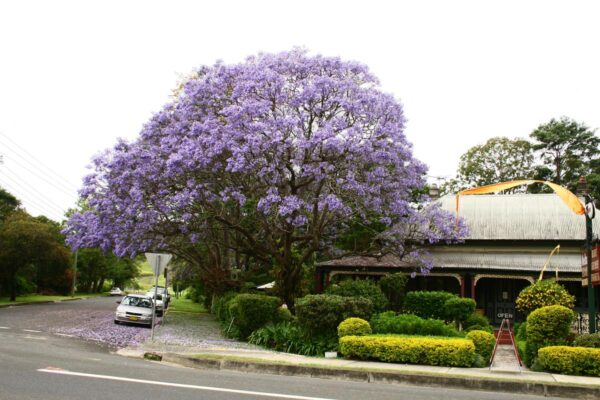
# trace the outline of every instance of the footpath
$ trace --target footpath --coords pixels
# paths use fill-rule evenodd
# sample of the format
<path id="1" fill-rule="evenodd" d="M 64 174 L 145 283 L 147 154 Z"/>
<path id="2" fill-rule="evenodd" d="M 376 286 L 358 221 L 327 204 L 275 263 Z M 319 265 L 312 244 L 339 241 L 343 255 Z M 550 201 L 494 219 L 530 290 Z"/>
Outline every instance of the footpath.
<path id="1" fill-rule="evenodd" d="M 294 354 L 276 352 L 224 338 L 218 332 L 218 326 L 211 315 L 204 314 L 194 318 L 169 312 L 165 325 L 158 329 L 153 342 L 149 340 L 139 346 L 122 349 L 116 352 L 122 356 L 145 358 L 195 368 L 246 372 L 367 382 L 492 391 L 574 399 L 600 399 L 600 378 L 533 372 L 524 368 L 521 372 L 504 370 L 496 371 L 485 368 L 461 368 L 414 365 L 348 360 L 341 358 L 308 357 Z"/>

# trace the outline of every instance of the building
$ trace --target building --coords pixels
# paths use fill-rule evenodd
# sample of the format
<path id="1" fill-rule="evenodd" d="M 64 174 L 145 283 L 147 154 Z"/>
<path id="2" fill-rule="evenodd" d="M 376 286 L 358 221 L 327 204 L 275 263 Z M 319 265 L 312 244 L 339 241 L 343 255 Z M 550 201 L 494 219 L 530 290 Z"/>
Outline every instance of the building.
<path id="1" fill-rule="evenodd" d="M 458 244 L 433 246 L 429 251 L 434 267 L 427 276 L 419 276 L 409 281 L 408 290 L 444 290 L 475 299 L 479 311 L 486 315 L 493 324 L 499 324 L 504 317 L 518 322 L 525 317 L 515 310 L 515 300 L 521 290 L 538 279 L 543 266 L 554 248 L 560 244 L 560 251 L 551 258 L 543 277 L 558 276 L 558 280 L 577 298 L 576 308 L 585 313 L 587 305 L 587 288 L 582 287 L 581 280 L 582 251 L 585 238 L 585 216 L 575 214 L 554 194 L 511 194 L 507 195 L 474 195 L 461 197 L 459 214 L 467 223 L 469 234 L 464 243 Z M 394 272 L 411 272 L 415 270 L 415 266 L 391 256 L 379 258 L 353 257 L 323 262 L 317 265 L 317 285 L 324 285 L 346 276 L 377 277 Z M 443 208 L 454 213 L 456 205 L 454 194 L 439 199 Z M 600 230 L 600 218 L 594 218 L 593 230 L 596 235 Z"/>

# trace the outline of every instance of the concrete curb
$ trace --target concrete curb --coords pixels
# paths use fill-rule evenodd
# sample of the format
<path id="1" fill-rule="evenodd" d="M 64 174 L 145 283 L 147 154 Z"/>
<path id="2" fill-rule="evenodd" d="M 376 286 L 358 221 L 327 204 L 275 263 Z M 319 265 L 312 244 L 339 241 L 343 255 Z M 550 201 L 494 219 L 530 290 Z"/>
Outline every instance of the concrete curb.
<path id="1" fill-rule="evenodd" d="M 377 371 L 362 369 L 326 368 L 317 366 L 284 364 L 237 359 L 201 357 L 190 357 L 172 353 L 154 353 L 162 356 L 162 361 L 193 368 L 236 371 L 279 375 L 312 377 L 316 378 L 345 380 L 369 383 L 381 383 L 450 388 L 524 394 L 551 397 L 560 397 L 572 399 L 586 399 L 595 400 L 600 398 L 600 386 L 583 386 L 568 384 L 538 383 L 513 380 L 506 376 L 501 379 L 492 379 L 481 377 L 474 378 L 431 374 L 421 375 L 412 373 Z"/>
<path id="2" fill-rule="evenodd" d="M 0 308 L 19 307 L 17 306 L 35 305 L 48 304 L 64 302 L 70 301 L 81 300 L 86 299 L 82 297 L 77 297 L 75 298 L 66 299 L 60 300 L 49 300 L 36 302 L 32 302 L 14 303 L 0 304 Z"/>

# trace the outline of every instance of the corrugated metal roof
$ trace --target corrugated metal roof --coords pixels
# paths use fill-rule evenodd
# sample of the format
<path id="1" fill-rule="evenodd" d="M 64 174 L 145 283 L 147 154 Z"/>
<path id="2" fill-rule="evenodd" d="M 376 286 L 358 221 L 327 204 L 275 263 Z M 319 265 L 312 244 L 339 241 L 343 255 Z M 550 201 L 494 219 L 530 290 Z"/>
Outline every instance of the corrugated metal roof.
<path id="1" fill-rule="evenodd" d="M 556 194 L 510 194 L 508 195 L 478 195 L 460 196 L 459 216 L 466 220 L 469 230 L 469 235 L 466 239 L 477 240 L 585 240 L 585 216 L 574 214 L 562 201 Z M 443 208 L 454 213 L 456 208 L 455 195 L 446 195 L 439 200 Z M 593 232 L 597 235 L 600 230 L 600 216 L 593 220 Z"/>
<path id="2" fill-rule="evenodd" d="M 464 269 L 474 269 L 525 271 L 539 272 L 548 259 L 548 254 L 540 253 L 498 252 L 478 252 L 474 253 L 456 252 L 446 252 L 442 251 L 432 253 L 433 264 L 435 269 L 457 268 Z M 555 269 L 558 267 L 559 272 L 570 273 L 581 273 L 581 255 L 574 253 L 561 253 L 553 256 L 546 270 L 549 273 L 554 274 Z"/>
<path id="3" fill-rule="evenodd" d="M 508 251 L 488 250 L 482 249 L 470 249 L 466 251 L 455 251 L 443 250 L 434 251 L 427 257 L 433 260 L 434 270 L 447 269 L 469 269 L 540 272 L 548 258 L 549 252 L 544 252 L 519 249 Z M 389 254 L 381 258 L 357 256 L 322 262 L 317 265 L 322 266 L 337 267 L 384 268 L 414 268 L 416 263 L 407 262 Z M 561 273 L 581 273 L 581 256 L 577 253 L 560 253 L 553 256 L 547 268 L 548 273 L 553 273 L 557 267 Z"/>

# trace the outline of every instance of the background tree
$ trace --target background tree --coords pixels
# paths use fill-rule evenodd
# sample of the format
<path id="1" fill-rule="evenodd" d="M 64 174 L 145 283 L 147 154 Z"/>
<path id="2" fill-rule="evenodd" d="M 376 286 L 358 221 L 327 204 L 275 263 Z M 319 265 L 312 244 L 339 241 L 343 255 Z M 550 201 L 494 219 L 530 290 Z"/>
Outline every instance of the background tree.
<path id="1" fill-rule="evenodd" d="M 460 157 L 456 178 L 445 183 L 442 187 L 442 193 L 454 193 L 469 188 L 507 181 L 525 179 L 532 179 L 534 172 L 534 156 L 531 144 L 525 139 L 511 139 L 504 137 L 495 137 L 488 140 L 485 144 L 474 146 Z"/>
<path id="2" fill-rule="evenodd" d="M 228 279 L 227 268 L 245 256 L 272 266 L 280 296 L 293 309 L 304 267 L 318 251 L 349 226 L 346 222 L 355 217 L 366 219 L 369 212 L 377 213 L 390 232 L 384 237 L 378 236 L 379 250 L 419 259 L 418 250 L 423 243 L 455 238 L 465 232 L 455 230 L 453 217 L 438 207 L 429 207 L 424 212 L 413 207 L 413 191 L 423 186 L 426 167 L 413 157 L 411 147 L 404 135 L 404 117 L 401 105 L 391 96 L 380 92 L 376 79 L 364 65 L 323 57 L 308 57 L 302 50 L 272 55 L 263 54 L 236 65 L 219 64 L 201 69 L 197 77 L 187 82 L 176 101 L 167 105 L 146 124 L 139 139 L 132 143 L 121 142 L 110 152 L 95 160 L 95 173 L 86 178 L 82 194 L 92 210 L 72 215 L 68 225 L 69 242 L 74 247 L 102 246 L 120 255 L 133 255 L 153 248 L 191 259 L 201 241 L 206 241 L 213 270 Z"/>
<path id="3" fill-rule="evenodd" d="M 0 223 L 12 212 L 17 209 L 20 205 L 20 201 L 13 195 L 1 187 L 0 188 Z"/>
<path id="4" fill-rule="evenodd" d="M 43 264 L 51 264 L 64 259 L 65 252 L 63 244 L 56 240 L 55 233 L 50 226 L 31 217 L 24 212 L 16 210 L 7 216 L 0 228 L 0 273 L 8 289 L 11 301 L 15 301 L 17 292 L 17 279 L 18 273 L 28 267 Z"/>
<path id="5" fill-rule="evenodd" d="M 103 291 L 104 283 L 108 280 L 112 281 L 113 286 L 123 287 L 140 274 L 139 265 L 138 261 L 134 259 L 117 257 L 111 252 L 106 253 L 97 248 L 87 248 L 79 250 L 77 261 L 78 283 L 78 290 L 91 293 Z"/>
<path id="6" fill-rule="evenodd" d="M 563 116 L 560 120 L 552 119 L 547 123 L 541 125 L 529 135 L 534 141 L 533 148 L 539 156 L 542 164 L 536 168 L 535 179 L 549 180 L 566 187 L 575 193 L 579 178 L 585 175 L 588 179 L 588 185 L 597 201 L 600 197 L 600 138 L 596 135 L 594 130 L 584 124 Z M 546 190 L 540 184 L 540 187 L 534 187 L 533 190 L 538 191 Z"/>

